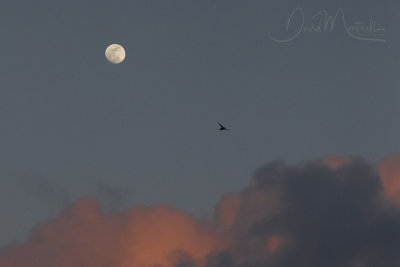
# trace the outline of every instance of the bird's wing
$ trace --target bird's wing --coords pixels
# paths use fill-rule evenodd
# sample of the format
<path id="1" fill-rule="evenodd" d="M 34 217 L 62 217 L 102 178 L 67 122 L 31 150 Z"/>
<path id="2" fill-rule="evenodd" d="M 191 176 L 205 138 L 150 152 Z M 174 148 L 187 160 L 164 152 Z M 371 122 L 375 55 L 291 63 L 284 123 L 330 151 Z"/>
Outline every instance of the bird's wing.
<path id="1" fill-rule="evenodd" d="M 219 121 L 218 123 L 220 127 L 224 127 Z"/>

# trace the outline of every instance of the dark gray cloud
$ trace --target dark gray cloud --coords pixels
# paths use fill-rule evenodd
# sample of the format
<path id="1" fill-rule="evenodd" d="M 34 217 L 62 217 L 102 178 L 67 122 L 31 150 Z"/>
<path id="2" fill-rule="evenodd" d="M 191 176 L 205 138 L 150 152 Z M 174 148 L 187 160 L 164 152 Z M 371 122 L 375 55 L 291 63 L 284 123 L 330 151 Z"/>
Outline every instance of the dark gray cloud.
<path id="1" fill-rule="evenodd" d="M 396 266 L 400 265 L 400 256 L 397 252 L 400 246 L 400 212 L 385 200 L 380 177 L 372 166 L 360 159 L 355 159 L 335 170 L 330 168 L 318 161 L 300 165 L 288 166 L 281 162 L 270 163 L 257 171 L 251 184 L 240 193 L 241 205 L 234 224 L 234 244 L 232 250 L 211 258 L 209 267 L 256 266 L 277 266 L 281 267 L 292 266 Z"/>

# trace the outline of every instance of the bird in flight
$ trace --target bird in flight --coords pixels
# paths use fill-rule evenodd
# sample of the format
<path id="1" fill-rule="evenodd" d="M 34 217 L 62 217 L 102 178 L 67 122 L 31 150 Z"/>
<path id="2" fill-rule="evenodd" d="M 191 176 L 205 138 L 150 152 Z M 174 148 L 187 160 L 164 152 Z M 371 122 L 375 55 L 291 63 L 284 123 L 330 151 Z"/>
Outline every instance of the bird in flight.
<path id="1" fill-rule="evenodd" d="M 224 127 L 219 121 L 218 123 L 220 127 L 220 129 L 218 130 L 223 131 L 223 130 L 230 131 L 225 127 Z"/>

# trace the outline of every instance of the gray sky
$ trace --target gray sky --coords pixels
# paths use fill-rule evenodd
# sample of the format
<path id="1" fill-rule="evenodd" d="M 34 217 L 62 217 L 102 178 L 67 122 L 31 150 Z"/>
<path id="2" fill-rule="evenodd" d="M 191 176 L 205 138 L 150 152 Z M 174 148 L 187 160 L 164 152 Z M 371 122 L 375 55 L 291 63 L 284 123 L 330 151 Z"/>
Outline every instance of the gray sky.
<path id="1" fill-rule="evenodd" d="M 169 204 L 194 214 L 203 215 L 211 213 L 215 203 L 224 192 L 237 191 L 248 183 L 256 167 L 273 160 L 302 161 L 330 154 L 353 154 L 375 161 L 400 149 L 399 103 L 400 99 L 398 3 L 394 1 L 359 0 L 349 1 L 124 1 L 44 1 L 6 1 L 0 7 L 0 63 L 0 145 L 1 149 L 0 188 L 0 244 L 25 237 L 32 226 L 55 215 L 68 203 L 82 196 L 93 194 L 100 198 L 106 208 L 116 209 L 138 204 Z M 338 18 L 332 31 L 303 33 L 290 42 L 280 43 L 269 38 L 268 34 L 281 38 L 292 35 L 302 22 L 298 12 L 293 18 L 289 32 L 285 32 L 286 19 L 299 6 L 304 12 L 305 24 L 310 24 L 312 15 L 326 9 L 332 17 L 341 7 L 348 24 L 374 19 L 386 29 L 380 37 L 387 42 L 359 40 L 350 37 Z M 104 57 L 104 51 L 110 43 L 121 43 L 125 48 L 128 57 L 119 65 L 110 64 Z M 218 131 L 217 120 L 222 122 L 232 131 L 222 133 Z"/>

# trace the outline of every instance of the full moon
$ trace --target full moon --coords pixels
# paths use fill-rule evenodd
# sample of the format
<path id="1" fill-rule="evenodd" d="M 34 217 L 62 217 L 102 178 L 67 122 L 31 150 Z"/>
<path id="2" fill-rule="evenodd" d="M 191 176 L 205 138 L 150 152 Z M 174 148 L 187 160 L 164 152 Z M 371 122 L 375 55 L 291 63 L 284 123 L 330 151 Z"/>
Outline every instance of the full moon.
<path id="1" fill-rule="evenodd" d="M 123 47 L 121 45 L 117 44 L 112 44 L 108 46 L 105 52 L 105 55 L 108 61 L 114 64 L 118 64 L 122 62 L 125 58 L 125 51 Z"/>

